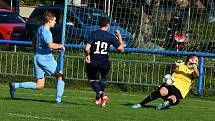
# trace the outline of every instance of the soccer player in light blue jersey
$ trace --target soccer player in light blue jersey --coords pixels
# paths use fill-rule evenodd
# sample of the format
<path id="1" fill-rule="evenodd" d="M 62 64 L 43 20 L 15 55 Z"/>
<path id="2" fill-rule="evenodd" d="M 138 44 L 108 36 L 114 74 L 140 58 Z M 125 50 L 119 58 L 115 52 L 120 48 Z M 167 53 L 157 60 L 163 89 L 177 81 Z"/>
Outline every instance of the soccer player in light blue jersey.
<path id="1" fill-rule="evenodd" d="M 9 85 L 10 87 L 10 92 L 11 98 L 14 98 L 15 91 L 17 88 L 34 89 L 40 89 L 44 88 L 45 80 L 45 74 L 52 75 L 54 75 L 58 81 L 57 86 L 56 103 L 59 104 L 62 102 L 62 97 L 64 90 L 64 86 L 65 84 L 63 80 L 63 74 L 61 73 L 58 65 L 52 54 L 52 49 L 56 49 L 56 50 L 60 49 L 64 51 L 65 49 L 64 45 L 55 43 L 53 43 L 52 32 L 51 34 L 50 28 L 54 26 L 56 22 L 56 18 L 52 12 L 47 11 L 44 15 L 44 25 L 40 26 L 33 41 L 33 45 L 35 52 L 34 59 L 34 63 L 35 75 L 37 82 L 23 82 L 19 83 L 12 81 L 11 81 Z"/>

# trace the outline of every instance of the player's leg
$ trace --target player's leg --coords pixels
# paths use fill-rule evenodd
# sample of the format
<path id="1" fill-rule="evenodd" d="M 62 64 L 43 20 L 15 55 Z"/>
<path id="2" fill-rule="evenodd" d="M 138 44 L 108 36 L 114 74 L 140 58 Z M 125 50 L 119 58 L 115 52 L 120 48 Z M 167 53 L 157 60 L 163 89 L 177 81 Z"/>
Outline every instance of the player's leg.
<path id="1" fill-rule="evenodd" d="M 44 77 L 40 79 L 37 79 L 36 88 L 37 89 L 43 89 L 45 85 L 45 78 Z"/>
<path id="2" fill-rule="evenodd" d="M 99 84 L 101 91 L 104 92 L 105 91 L 106 83 L 107 79 L 108 81 L 108 75 L 110 68 L 110 62 L 106 62 L 108 63 L 102 63 L 100 67 L 99 66 L 99 71 L 101 75 L 101 80 L 100 78 Z"/>
<path id="3" fill-rule="evenodd" d="M 12 81 L 11 81 L 9 85 L 10 87 L 10 92 L 11 98 L 14 98 L 15 90 L 18 88 L 35 89 L 38 87 L 41 88 L 43 84 L 43 88 L 44 86 L 44 81 L 42 80 L 45 80 L 44 77 L 45 72 L 40 68 L 38 64 L 36 54 L 34 57 L 34 63 L 35 75 L 36 77 L 39 81 L 37 83 L 33 82 L 18 82 L 20 83 Z"/>
<path id="4" fill-rule="evenodd" d="M 102 96 L 102 101 L 100 105 L 102 107 L 104 107 L 109 100 L 110 100 L 104 93 L 106 85 L 106 82 L 108 78 L 108 74 L 110 69 L 110 65 L 109 61 L 106 63 L 104 63 L 100 64 L 99 69 L 100 75 L 101 73 L 101 78 L 99 82 L 100 90 L 101 98 Z"/>
<path id="5" fill-rule="evenodd" d="M 95 104 L 99 105 L 100 104 L 102 99 L 101 100 L 102 95 L 101 97 L 102 94 L 100 90 L 100 87 L 98 83 L 98 80 L 89 80 L 90 84 L 91 87 L 96 94 L 94 101 Z"/>
<path id="6" fill-rule="evenodd" d="M 63 81 L 64 79 L 63 75 L 61 73 L 57 73 L 55 76 L 58 81 L 57 86 L 56 102 L 58 104 L 62 102 L 62 98 L 64 91 L 65 82 Z"/>
<path id="7" fill-rule="evenodd" d="M 42 62 L 39 64 L 43 66 L 43 70 L 49 75 L 54 75 L 58 82 L 57 83 L 56 99 L 56 103 L 59 104 L 62 102 L 62 98 L 64 91 L 65 82 L 64 81 L 63 75 L 64 74 L 60 73 L 60 69 L 59 66 L 53 56 L 52 56 L 48 57 L 48 59 L 49 61 Z"/>
<path id="8" fill-rule="evenodd" d="M 175 104 L 176 104 L 177 100 L 176 96 L 175 95 L 172 95 L 168 96 L 168 98 L 166 99 L 167 100 L 162 103 L 156 106 L 156 109 L 160 110 L 165 109 Z"/>
<path id="9" fill-rule="evenodd" d="M 141 105 L 142 106 L 143 106 L 148 103 L 152 101 L 157 99 L 158 98 L 165 96 L 168 94 L 168 89 L 165 87 L 161 87 L 160 89 L 155 91 L 152 93 L 147 97 L 140 103 Z"/>
<path id="10" fill-rule="evenodd" d="M 144 107 L 144 105 L 152 101 L 157 99 L 158 98 L 163 97 L 161 96 L 166 96 L 168 93 L 168 89 L 167 88 L 163 86 L 164 87 L 162 87 L 155 91 L 151 93 L 151 94 L 138 104 L 135 104 L 131 106 L 131 108 L 135 108 L 133 109 Z"/>
<path id="11" fill-rule="evenodd" d="M 14 98 L 15 90 L 18 88 L 33 89 L 42 89 L 44 87 L 45 79 L 46 78 L 41 78 L 43 79 L 39 79 L 38 78 L 37 83 L 33 82 L 18 82 L 20 83 L 12 81 L 10 83 L 10 92 L 11 98 Z"/>
<path id="12" fill-rule="evenodd" d="M 174 86 L 168 86 L 168 95 L 162 99 L 166 100 L 162 103 L 156 106 L 156 109 L 161 110 L 169 107 L 170 106 L 179 104 L 180 100 L 183 99 L 183 98 L 179 90 Z"/>
<path id="13" fill-rule="evenodd" d="M 157 99 L 157 98 L 161 97 L 161 94 L 159 90 L 157 90 L 153 92 L 142 101 L 138 104 L 135 104 L 130 107 L 134 109 L 144 107 L 144 105 L 152 101 Z"/>
<path id="14" fill-rule="evenodd" d="M 100 104 L 101 100 L 100 91 L 101 90 L 99 85 L 98 82 L 99 77 L 98 68 L 97 64 L 93 61 L 90 62 L 92 63 L 87 63 L 86 66 L 87 76 L 90 83 L 91 88 L 93 89 L 96 94 L 95 100 L 93 101 L 97 104 Z"/>
<path id="15" fill-rule="evenodd" d="M 18 82 L 20 83 L 12 81 L 11 81 L 10 85 L 14 85 L 15 89 L 17 88 L 21 88 L 32 89 L 36 89 L 37 87 L 37 83 L 33 82 Z"/>

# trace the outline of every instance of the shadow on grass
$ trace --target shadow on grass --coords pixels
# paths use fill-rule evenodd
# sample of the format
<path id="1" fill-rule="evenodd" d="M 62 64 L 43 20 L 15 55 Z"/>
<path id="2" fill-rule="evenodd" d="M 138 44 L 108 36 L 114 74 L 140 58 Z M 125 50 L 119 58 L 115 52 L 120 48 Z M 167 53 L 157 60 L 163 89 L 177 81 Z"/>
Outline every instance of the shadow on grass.
<path id="1" fill-rule="evenodd" d="M 151 108 L 155 109 L 157 107 L 153 105 L 146 105 L 143 107 L 141 108 Z M 130 108 L 132 104 L 133 105 L 136 103 L 128 103 L 124 104 L 121 104 Z"/>
<path id="2" fill-rule="evenodd" d="M 60 104 L 56 104 L 56 102 L 54 101 L 47 100 L 37 99 L 33 99 L 19 98 L 15 98 L 11 99 L 10 97 L 1 97 L 1 100 L 13 100 L 28 101 L 33 101 L 46 103 L 60 105 L 66 105 L 64 104 L 69 105 L 81 105 L 94 106 L 93 104 L 89 105 L 91 104 L 78 103 L 70 102 L 62 101 L 62 103 Z"/>

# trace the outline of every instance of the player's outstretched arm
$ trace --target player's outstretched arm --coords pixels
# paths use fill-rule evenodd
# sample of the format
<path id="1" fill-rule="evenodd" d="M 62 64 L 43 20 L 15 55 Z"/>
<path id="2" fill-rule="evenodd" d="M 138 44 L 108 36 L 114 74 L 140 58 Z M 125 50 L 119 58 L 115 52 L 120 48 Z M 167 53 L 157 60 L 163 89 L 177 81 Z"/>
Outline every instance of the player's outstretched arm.
<path id="1" fill-rule="evenodd" d="M 48 45 L 49 48 L 54 49 L 61 49 L 65 51 L 65 49 L 64 45 L 51 42 L 49 42 Z"/>
<path id="2" fill-rule="evenodd" d="M 117 49 L 118 50 L 122 52 L 124 51 L 124 47 L 121 35 L 119 30 L 116 30 L 116 33 L 117 39 L 120 45 Z"/>

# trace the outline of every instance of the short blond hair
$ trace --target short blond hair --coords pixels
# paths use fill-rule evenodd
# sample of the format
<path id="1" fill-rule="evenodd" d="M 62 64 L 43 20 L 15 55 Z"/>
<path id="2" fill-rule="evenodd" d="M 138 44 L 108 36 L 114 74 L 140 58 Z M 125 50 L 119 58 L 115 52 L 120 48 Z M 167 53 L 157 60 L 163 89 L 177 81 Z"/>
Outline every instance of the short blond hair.
<path id="1" fill-rule="evenodd" d="M 55 14 L 54 13 L 50 11 L 46 11 L 44 14 L 44 22 L 47 23 L 48 23 L 49 20 L 53 20 L 55 18 Z"/>

